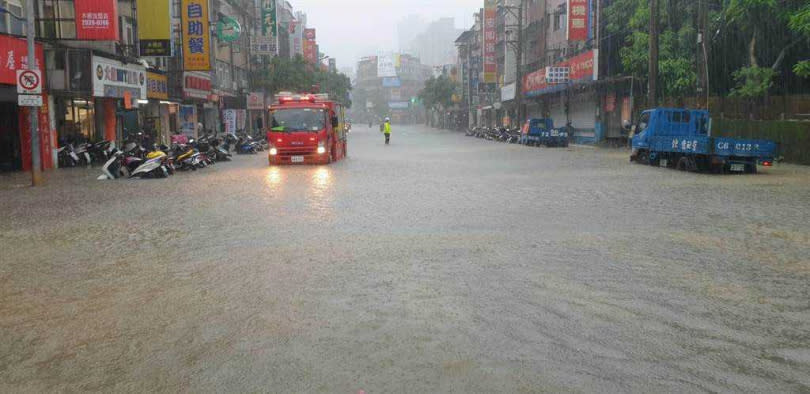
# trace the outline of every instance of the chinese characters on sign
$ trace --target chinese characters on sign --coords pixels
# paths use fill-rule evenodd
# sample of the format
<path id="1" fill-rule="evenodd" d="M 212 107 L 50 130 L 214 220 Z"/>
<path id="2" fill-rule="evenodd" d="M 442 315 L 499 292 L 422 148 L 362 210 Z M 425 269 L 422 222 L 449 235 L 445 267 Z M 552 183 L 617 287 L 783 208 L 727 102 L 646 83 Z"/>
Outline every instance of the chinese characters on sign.
<path id="1" fill-rule="evenodd" d="M 28 69 L 27 60 L 27 45 L 25 40 L 3 35 L 0 35 L 0 84 L 17 85 L 17 79 L 16 70 L 21 69 Z M 36 42 L 36 69 L 44 70 L 44 58 L 42 45 Z"/>
<path id="2" fill-rule="evenodd" d="M 166 0 L 137 0 L 137 12 L 139 47 L 139 52 L 141 56 L 169 57 L 173 55 L 172 51 L 171 16 L 171 8 Z"/>
<path id="3" fill-rule="evenodd" d="M 568 0 L 568 12 L 569 16 L 568 21 L 568 31 L 567 33 L 569 41 L 585 41 L 589 39 L 589 26 L 590 0 Z"/>
<path id="4" fill-rule="evenodd" d="M 152 99 L 164 100 L 168 100 L 168 79 L 166 75 L 151 72 L 147 72 L 147 98 Z"/>
<path id="5" fill-rule="evenodd" d="M 80 40 L 91 40 L 114 41 L 119 40 L 118 18 L 117 7 L 117 0 L 83 0 L 74 2 L 74 8 L 76 19 L 76 38 Z"/>
<path id="6" fill-rule="evenodd" d="M 206 71 L 210 70 L 209 48 L 210 44 L 210 33 L 208 27 L 208 4 L 207 0 L 182 0 L 182 9 L 183 50 L 184 70 L 191 70 Z"/>
<path id="7" fill-rule="evenodd" d="M 262 33 L 266 36 L 276 37 L 277 33 L 277 21 L 276 0 L 262 0 L 262 21 L 263 19 L 262 28 Z"/>
<path id="8" fill-rule="evenodd" d="M 496 47 L 496 4 L 495 0 L 485 0 L 484 16 L 483 39 L 484 48 L 483 51 L 483 61 L 484 83 L 496 83 L 497 79 Z"/>

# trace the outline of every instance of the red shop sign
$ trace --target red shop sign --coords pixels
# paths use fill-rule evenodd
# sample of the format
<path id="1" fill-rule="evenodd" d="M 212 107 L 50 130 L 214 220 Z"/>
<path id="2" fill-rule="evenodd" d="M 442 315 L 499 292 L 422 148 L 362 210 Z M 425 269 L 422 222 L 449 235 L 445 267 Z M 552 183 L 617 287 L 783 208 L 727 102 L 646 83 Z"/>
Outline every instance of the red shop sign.
<path id="1" fill-rule="evenodd" d="M 586 41 L 588 38 L 588 19 L 590 11 L 589 8 L 589 0 L 569 0 L 568 19 L 568 41 Z"/>
<path id="2" fill-rule="evenodd" d="M 185 76 L 185 82 L 184 87 L 187 89 L 191 89 L 207 91 L 211 91 L 211 83 L 210 79 L 208 79 L 192 76 Z"/>
<path id="3" fill-rule="evenodd" d="M 26 69 L 28 58 L 27 44 L 25 40 L 3 35 L 0 35 L 0 84 L 17 85 L 16 69 Z M 38 70 L 44 70 L 44 58 L 42 45 L 38 43 L 35 44 L 37 66 Z"/>
<path id="4" fill-rule="evenodd" d="M 119 40 L 118 18 L 117 7 L 117 0 L 78 0 L 74 2 L 74 6 L 76 21 L 76 31 L 77 39 L 82 40 L 115 41 Z"/>

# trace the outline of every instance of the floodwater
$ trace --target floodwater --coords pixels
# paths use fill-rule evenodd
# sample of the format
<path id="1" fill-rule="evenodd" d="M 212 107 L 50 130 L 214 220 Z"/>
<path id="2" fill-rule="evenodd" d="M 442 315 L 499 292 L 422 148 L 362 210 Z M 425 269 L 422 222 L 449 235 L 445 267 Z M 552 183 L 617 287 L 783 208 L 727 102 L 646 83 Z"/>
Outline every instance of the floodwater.
<path id="1" fill-rule="evenodd" d="M 95 181 L 98 170 L 71 169 L 48 172 L 46 187 L 30 190 L 23 174 L 0 175 L 0 392 L 42 391 L 335 392 L 701 392 L 705 391 L 808 392 L 810 383 L 810 168 L 782 164 L 753 175 L 703 175 L 629 164 L 626 151 L 573 147 L 566 149 L 532 148 L 489 142 L 451 132 L 395 125 L 391 146 L 384 146 L 381 133 L 358 125 L 350 136 L 349 159 L 327 166 L 269 167 L 265 156 L 237 156 L 233 162 L 163 180 Z"/>

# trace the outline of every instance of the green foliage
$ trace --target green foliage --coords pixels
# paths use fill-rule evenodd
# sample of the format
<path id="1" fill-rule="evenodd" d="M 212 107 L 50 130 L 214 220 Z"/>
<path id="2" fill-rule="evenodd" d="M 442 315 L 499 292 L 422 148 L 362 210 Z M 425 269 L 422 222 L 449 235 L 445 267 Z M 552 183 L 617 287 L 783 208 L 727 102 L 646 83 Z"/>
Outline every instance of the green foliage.
<path id="1" fill-rule="evenodd" d="M 310 92 L 313 86 L 320 83 L 321 91 L 329 94 L 329 96 L 347 107 L 350 107 L 349 93 L 351 86 L 349 78 L 342 74 L 322 70 L 310 64 L 302 56 L 297 56 L 293 59 L 274 57 L 269 65 L 265 68 L 259 69 L 253 72 L 253 86 L 264 88 L 269 94 L 275 94 L 282 91 L 301 92 Z"/>
<path id="2" fill-rule="evenodd" d="M 452 104 L 452 96 L 456 91 L 457 87 L 455 83 L 446 76 L 442 75 L 437 78 L 433 77 L 426 81 L 424 89 L 420 92 L 419 96 L 424 104 L 425 108 L 449 108 Z"/>
<path id="3" fill-rule="evenodd" d="M 751 67 L 744 67 L 734 72 L 733 77 L 738 85 L 731 91 L 731 96 L 735 97 L 752 98 L 764 97 L 773 85 L 773 80 L 776 75 L 775 71 L 769 67 L 759 67 L 753 66 Z"/>
<path id="4" fill-rule="evenodd" d="M 696 12 L 693 2 L 670 0 L 671 7 L 661 7 L 660 13 L 659 52 L 659 66 L 661 91 L 665 96 L 678 97 L 687 95 L 693 92 L 696 85 L 695 56 L 695 43 L 696 32 L 692 23 L 686 23 Z M 617 0 L 605 8 L 606 23 L 608 32 L 614 34 L 626 34 L 625 45 L 619 51 L 622 66 L 625 72 L 643 79 L 648 78 L 649 46 L 649 8 L 647 0 Z"/>
<path id="5" fill-rule="evenodd" d="M 805 60 L 797 63 L 793 68 L 794 73 L 798 75 L 799 76 L 806 78 L 810 78 L 810 60 Z"/>

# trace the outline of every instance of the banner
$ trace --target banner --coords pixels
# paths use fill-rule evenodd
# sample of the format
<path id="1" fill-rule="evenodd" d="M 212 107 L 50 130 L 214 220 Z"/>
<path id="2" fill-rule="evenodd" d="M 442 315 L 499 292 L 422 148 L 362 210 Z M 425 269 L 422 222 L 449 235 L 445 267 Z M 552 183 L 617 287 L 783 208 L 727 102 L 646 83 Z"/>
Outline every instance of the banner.
<path id="1" fill-rule="evenodd" d="M 317 63 L 317 45 L 314 41 L 304 40 L 303 45 L 304 58 L 308 63 L 313 64 Z"/>
<path id="2" fill-rule="evenodd" d="M 569 82 L 573 83 L 580 82 L 584 82 L 597 80 L 598 74 L 598 69 L 597 65 L 598 55 L 597 50 L 590 50 L 553 65 L 552 67 L 567 67 L 569 70 Z M 547 82 L 546 75 L 546 67 L 537 70 L 524 76 L 523 83 L 523 94 L 527 97 L 533 97 L 548 93 L 564 90 L 568 84 L 564 83 L 556 84 L 551 84 Z"/>
<path id="3" fill-rule="evenodd" d="M 170 1 L 164 0 L 136 0 L 139 46 L 139 56 L 168 57 L 173 56 L 172 49 L 172 35 L 171 12 Z"/>
<path id="4" fill-rule="evenodd" d="M 120 61 L 96 56 L 92 56 L 93 84 L 93 97 L 124 98 L 128 93 L 132 99 L 147 99 L 146 73 L 145 69 L 142 65 L 136 64 L 124 64 Z"/>
<path id="5" fill-rule="evenodd" d="M 5 35 L 0 35 L 0 84 L 17 85 L 16 69 L 27 69 L 28 53 L 26 40 L 12 37 Z M 35 56 L 37 69 L 43 71 L 43 77 L 45 68 L 43 48 L 40 43 L 35 43 Z"/>
<path id="6" fill-rule="evenodd" d="M 382 54 L 378 56 L 377 65 L 377 77 L 383 77 L 381 78 L 392 77 L 397 77 L 397 73 L 394 61 L 393 54 Z"/>
<path id="7" fill-rule="evenodd" d="M 189 137 L 194 137 L 197 122 L 196 117 L 196 106 L 192 105 L 181 105 L 179 110 L 180 124 L 181 133 Z"/>
<path id="8" fill-rule="evenodd" d="M 81 40 L 118 41 L 119 39 L 117 0 L 82 0 L 74 2 L 74 9 L 76 21 L 76 39 Z"/>
<path id="9" fill-rule="evenodd" d="M 485 0 L 484 16 L 483 39 L 484 48 L 483 49 L 483 61 L 484 83 L 497 83 L 497 77 L 496 44 L 496 0 Z"/>
<path id="10" fill-rule="evenodd" d="M 206 71 L 210 70 L 210 38 L 208 8 L 208 0 L 182 0 L 181 12 L 183 40 L 183 53 L 184 69 L 189 70 Z"/>
<path id="11" fill-rule="evenodd" d="M 152 99 L 164 100 L 168 100 L 168 79 L 166 75 L 156 73 L 147 71 L 146 75 L 147 77 L 147 98 Z"/>
<path id="12" fill-rule="evenodd" d="M 587 41 L 589 34 L 589 25 L 588 21 L 590 12 L 590 0 L 568 0 L 568 20 L 567 39 L 570 41 Z"/>
<path id="13" fill-rule="evenodd" d="M 277 37 L 277 17 L 276 0 L 261 0 L 262 8 L 262 33 L 266 36 Z"/>

